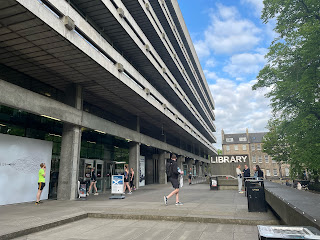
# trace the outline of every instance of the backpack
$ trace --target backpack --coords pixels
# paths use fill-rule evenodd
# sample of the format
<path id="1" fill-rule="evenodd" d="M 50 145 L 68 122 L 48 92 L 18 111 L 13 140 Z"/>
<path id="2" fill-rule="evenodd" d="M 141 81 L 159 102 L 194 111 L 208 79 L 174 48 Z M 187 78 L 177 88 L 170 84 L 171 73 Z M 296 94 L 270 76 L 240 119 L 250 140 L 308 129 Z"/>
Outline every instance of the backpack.
<path id="1" fill-rule="evenodd" d="M 168 178 L 170 178 L 173 174 L 173 168 L 172 170 L 173 166 L 171 165 L 174 165 L 170 162 L 168 162 L 166 166 L 166 173 Z"/>

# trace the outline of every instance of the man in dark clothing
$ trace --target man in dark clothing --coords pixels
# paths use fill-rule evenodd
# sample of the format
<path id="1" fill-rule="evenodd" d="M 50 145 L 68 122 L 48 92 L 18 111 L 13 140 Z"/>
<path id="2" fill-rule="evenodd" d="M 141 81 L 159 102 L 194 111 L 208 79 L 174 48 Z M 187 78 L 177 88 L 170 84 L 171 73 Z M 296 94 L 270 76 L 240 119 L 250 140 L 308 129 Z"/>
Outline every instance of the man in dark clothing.
<path id="1" fill-rule="evenodd" d="M 176 204 L 174 204 L 178 206 L 180 205 L 184 205 L 180 202 L 179 201 L 179 185 L 178 176 L 183 173 L 178 171 L 178 168 L 176 160 L 177 160 L 176 155 L 174 154 L 172 154 L 171 159 L 167 166 L 167 174 L 169 178 L 170 183 L 171 182 L 174 189 L 168 196 L 164 196 L 164 202 L 166 206 L 169 198 L 175 194 L 176 196 Z"/>
<path id="2" fill-rule="evenodd" d="M 243 171 L 243 176 L 244 178 L 249 177 L 250 177 L 250 170 L 246 164 L 245 167 Z"/>

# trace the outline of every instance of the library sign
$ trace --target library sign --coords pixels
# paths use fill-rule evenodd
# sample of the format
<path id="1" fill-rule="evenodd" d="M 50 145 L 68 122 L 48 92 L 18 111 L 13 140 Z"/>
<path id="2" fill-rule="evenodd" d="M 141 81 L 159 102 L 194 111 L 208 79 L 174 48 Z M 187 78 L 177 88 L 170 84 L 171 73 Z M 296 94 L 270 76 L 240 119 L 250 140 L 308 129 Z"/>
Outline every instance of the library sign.
<path id="1" fill-rule="evenodd" d="M 246 163 L 248 159 L 248 155 L 219 155 L 214 158 L 214 156 L 211 160 L 211 163 L 217 164 L 232 163 Z"/>

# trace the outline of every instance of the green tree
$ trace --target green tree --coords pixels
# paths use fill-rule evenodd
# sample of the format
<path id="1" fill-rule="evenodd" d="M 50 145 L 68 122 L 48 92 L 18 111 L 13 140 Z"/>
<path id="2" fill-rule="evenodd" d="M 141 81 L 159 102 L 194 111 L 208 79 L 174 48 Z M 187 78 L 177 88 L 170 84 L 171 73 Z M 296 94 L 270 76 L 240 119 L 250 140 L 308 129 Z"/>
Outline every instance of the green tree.
<path id="1" fill-rule="evenodd" d="M 223 153 L 221 149 L 217 149 L 217 153 L 218 155 L 222 155 Z"/>
<path id="2" fill-rule="evenodd" d="M 270 135 L 266 139 L 265 143 L 269 150 L 273 148 L 271 156 L 280 160 L 284 158 L 291 164 L 292 172 L 298 175 L 305 167 L 312 173 L 316 179 L 320 172 L 320 53 L 320 0 L 264 0 L 264 8 L 261 17 L 265 24 L 272 19 L 276 19 L 275 31 L 278 35 L 271 44 L 267 55 L 268 63 L 260 72 L 258 76 L 258 81 L 253 87 L 254 90 L 264 87 L 269 87 L 270 91 L 266 96 L 271 98 L 271 104 L 275 117 L 269 124 Z"/>

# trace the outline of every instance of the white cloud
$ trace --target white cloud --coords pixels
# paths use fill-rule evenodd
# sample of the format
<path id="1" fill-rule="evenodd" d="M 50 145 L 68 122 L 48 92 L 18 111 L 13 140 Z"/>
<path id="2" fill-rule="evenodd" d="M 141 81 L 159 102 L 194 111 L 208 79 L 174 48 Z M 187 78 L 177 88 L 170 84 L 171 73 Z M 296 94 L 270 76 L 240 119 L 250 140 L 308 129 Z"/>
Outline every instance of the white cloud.
<path id="1" fill-rule="evenodd" d="M 211 22 L 207 29 L 205 30 L 204 35 L 204 39 L 199 41 L 195 41 L 195 46 L 199 57 L 201 58 L 206 57 L 210 55 L 212 51 L 217 54 L 231 54 L 237 52 L 241 52 L 250 50 L 256 46 L 260 41 L 261 39 L 259 35 L 261 31 L 254 23 L 246 19 L 242 19 L 237 9 L 233 7 L 228 7 L 221 4 L 217 4 L 217 11 L 210 14 Z"/>
<path id="2" fill-rule="evenodd" d="M 260 53 L 244 53 L 233 55 L 230 59 L 229 63 L 223 69 L 223 71 L 228 73 L 230 76 L 235 77 L 240 77 L 244 75 L 251 74 L 258 74 L 259 70 L 263 67 L 266 62 L 266 60 L 264 57 L 266 51 L 261 48 L 257 50 Z"/>
<path id="3" fill-rule="evenodd" d="M 208 70 L 204 70 L 204 73 L 206 77 L 206 79 L 213 79 L 213 80 L 218 78 L 217 74 L 214 72 Z"/>
<path id="4" fill-rule="evenodd" d="M 210 68 L 211 67 L 215 67 L 216 63 L 213 58 L 211 58 L 207 60 L 205 64 L 206 67 Z"/>
<path id="5" fill-rule="evenodd" d="M 241 3 L 244 5 L 248 4 L 252 6 L 253 8 L 254 6 L 255 11 L 255 15 L 258 17 L 262 16 L 261 15 L 262 10 L 264 6 L 263 1 L 264 0 L 241 0 Z"/>
<path id="6" fill-rule="evenodd" d="M 217 79 L 216 84 L 209 85 L 215 102 L 216 109 L 215 110 L 216 119 L 215 124 L 217 128 L 217 134 L 216 132 L 217 142 L 216 147 L 221 149 L 221 129 L 224 129 L 225 133 L 236 133 L 245 132 L 246 128 L 248 128 L 250 132 L 257 132 L 266 131 L 265 127 L 266 127 L 268 121 L 271 116 L 271 110 L 269 106 L 269 100 L 263 96 L 270 90 L 266 89 L 256 91 L 252 91 L 251 87 L 257 81 L 255 80 L 245 83 L 241 83 L 238 85 L 229 79 L 221 79 Z"/>

